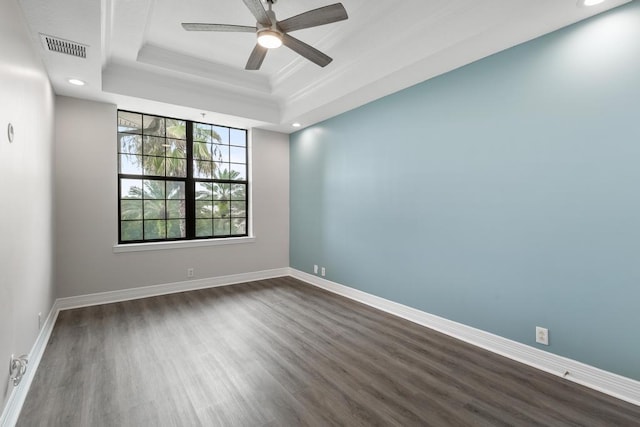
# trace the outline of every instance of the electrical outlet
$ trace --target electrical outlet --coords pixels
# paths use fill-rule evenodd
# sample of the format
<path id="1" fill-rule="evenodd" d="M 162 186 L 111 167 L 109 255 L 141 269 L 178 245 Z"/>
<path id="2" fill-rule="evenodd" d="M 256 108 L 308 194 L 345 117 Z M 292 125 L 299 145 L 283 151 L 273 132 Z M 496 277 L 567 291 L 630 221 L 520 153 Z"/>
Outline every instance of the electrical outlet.
<path id="1" fill-rule="evenodd" d="M 536 342 L 540 344 L 547 345 L 549 345 L 549 333 L 547 328 L 537 327 L 536 328 Z"/>
<path id="2" fill-rule="evenodd" d="M 16 357 L 12 353 L 10 360 L 10 379 L 13 383 L 14 387 L 19 385 L 26 372 L 28 363 L 28 358 L 27 354 Z"/>
<path id="3" fill-rule="evenodd" d="M 324 277 L 325 275 L 325 267 L 322 267 L 321 270 L 321 276 Z"/>
<path id="4" fill-rule="evenodd" d="M 42 314 L 40 311 L 38 314 L 38 329 L 40 330 L 42 326 Z"/>
<path id="5" fill-rule="evenodd" d="M 318 274 L 318 265 L 314 265 L 314 274 Z"/>
<path id="6" fill-rule="evenodd" d="M 187 271 L 187 277 L 190 278 L 194 277 L 194 268 L 188 268 Z"/>

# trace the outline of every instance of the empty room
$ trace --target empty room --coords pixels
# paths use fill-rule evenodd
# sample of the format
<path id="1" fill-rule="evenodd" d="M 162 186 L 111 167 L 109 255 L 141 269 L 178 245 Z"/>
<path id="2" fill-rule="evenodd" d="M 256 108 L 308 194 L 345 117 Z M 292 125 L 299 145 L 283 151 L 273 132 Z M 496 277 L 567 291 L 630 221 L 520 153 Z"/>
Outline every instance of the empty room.
<path id="1" fill-rule="evenodd" d="M 0 228 L 0 426 L 640 426 L 640 0 L 332 0 L 1 0 L 0 5 Z"/>

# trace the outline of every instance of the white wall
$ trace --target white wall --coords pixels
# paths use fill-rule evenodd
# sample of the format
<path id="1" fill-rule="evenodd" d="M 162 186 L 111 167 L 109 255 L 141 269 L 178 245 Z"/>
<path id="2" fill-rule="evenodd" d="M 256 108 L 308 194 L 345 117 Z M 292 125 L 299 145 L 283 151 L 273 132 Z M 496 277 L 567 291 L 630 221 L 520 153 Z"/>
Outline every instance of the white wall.
<path id="1" fill-rule="evenodd" d="M 13 387 L 8 382 L 8 364 L 11 353 L 19 355 L 30 351 L 38 332 L 38 313 L 48 314 L 53 300 L 52 259 L 52 157 L 53 133 L 53 94 L 47 75 L 31 44 L 25 22 L 16 0 L 1 0 L 0 5 L 0 182 L 2 193 L 0 200 L 0 413 Z M 7 126 L 10 121 L 15 129 L 14 143 L 8 143 Z"/>
<path id="2" fill-rule="evenodd" d="M 57 96 L 56 101 L 56 167 L 55 184 L 57 297 L 65 297 L 182 281 L 186 281 L 186 268 L 195 268 L 195 279 L 288 267 L 289 215 L 289 156 L 288 135 L 258 130 L 253 130 L 252 181 L 254 230 L 256 241 L 252 243 L 140 252 L 113 253 L 113 247 L 117 240 L 117 185 L 116 106 L 66 97 Z"/>

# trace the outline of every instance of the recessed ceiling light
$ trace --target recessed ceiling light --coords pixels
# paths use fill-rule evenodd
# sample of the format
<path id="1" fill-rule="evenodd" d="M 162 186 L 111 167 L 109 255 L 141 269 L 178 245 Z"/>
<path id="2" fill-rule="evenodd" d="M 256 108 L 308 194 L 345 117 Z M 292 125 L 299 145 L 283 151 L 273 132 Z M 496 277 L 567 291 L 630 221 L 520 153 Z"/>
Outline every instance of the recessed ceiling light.
<path id="1" fill-rule="evenodd" d="M 588 7 L 597 5 L 604 2 L 606 0 L 579 0 L 578 3 L 579 6 Z"/>
<path id="2" fill-rule="evenodd" d="M 292 126 L 296 128 L 301 127 L 301 124 L 297 122 L 293 123 Z"/>
<path id="3" fill-rule="evenodd" d="M 86 83 L 83 81 L 78 79 L 72 78 L 71 78 L 67 80 L 70 84 L 78 86 L 84 86 Z"/>

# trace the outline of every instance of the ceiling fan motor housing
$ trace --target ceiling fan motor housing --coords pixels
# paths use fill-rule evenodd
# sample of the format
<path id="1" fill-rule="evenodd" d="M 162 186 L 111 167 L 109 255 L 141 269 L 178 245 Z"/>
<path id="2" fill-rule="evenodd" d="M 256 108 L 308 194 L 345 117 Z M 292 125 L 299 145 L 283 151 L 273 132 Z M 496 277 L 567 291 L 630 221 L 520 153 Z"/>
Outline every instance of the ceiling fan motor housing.
<path id="1" fill-rule="evenodd" d="M 278 27 L 275 12 L 271 8 L 272 0 L 266 0 L 269 4 L 269 9 L 265 11 L 271 22 L 271 26 L 266 26 L 257 21 L 256 25 L 258 42 L 263 46 L 267 48 L 276 48 L 282 45 L 283 32 Z"/>

